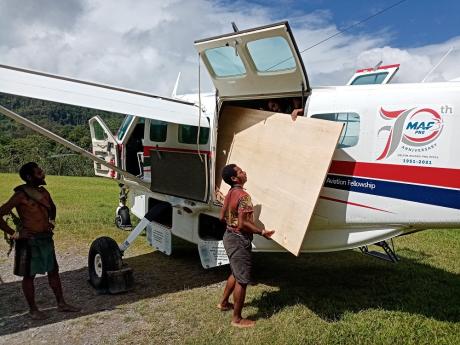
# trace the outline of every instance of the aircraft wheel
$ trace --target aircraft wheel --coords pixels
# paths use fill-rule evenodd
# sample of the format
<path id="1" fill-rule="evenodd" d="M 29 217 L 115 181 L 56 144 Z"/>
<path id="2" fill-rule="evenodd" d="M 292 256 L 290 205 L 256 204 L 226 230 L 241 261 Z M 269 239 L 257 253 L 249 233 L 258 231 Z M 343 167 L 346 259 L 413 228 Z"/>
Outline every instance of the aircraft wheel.
<path id="1" fill-rule="evenodd" d="M 89 250 L 88 261 L 88 266 L 90 283 L 97 289 L 102 289 L 107 288 L 107 271 L 113 271 L 120 270 L 122 266 L 122 259 L 121 252 L 117 243 L 111 237 L 101 237 L 94 240 Z"/>
<path id="2" fill-rule="evenodd" d="M 123 230 L 125 230 L 132 227 L 130 216 L 129 209 L 127 206 L 123 206 L 117 211 L 117 215 L 115 218 L 115 225 L 119 228 Z"/>

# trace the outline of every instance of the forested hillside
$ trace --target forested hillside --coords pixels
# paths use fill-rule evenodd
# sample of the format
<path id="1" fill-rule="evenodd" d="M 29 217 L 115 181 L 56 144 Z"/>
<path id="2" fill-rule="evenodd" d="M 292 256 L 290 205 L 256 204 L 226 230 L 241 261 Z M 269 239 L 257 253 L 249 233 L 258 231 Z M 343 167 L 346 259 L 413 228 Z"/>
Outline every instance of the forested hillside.
<path id="1" fill-rule="evenodd" d="M 56 175 L 93 176 L 93 161 L 75 154 L 61 145 L 38 134 L 0 114 L 0 172 L 17 172 L 21 165 L 29 161 L 35 161 L 44 168 L 47 174 Z M 0 105 L 9 109 L 91 152 L 91 141 L 88 120 L 95 115 L 101 116 L 112 131 L 115 133 L 125 116 L 96 110 L 21 97 L 13 96 L 0 93 Z"/>

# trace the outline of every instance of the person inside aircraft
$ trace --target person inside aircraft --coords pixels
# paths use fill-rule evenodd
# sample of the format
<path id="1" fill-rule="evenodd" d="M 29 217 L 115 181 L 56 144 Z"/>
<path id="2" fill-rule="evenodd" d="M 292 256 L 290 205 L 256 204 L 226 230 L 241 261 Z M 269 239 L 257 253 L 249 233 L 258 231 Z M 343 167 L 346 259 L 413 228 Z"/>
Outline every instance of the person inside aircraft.
<path id="1" fill-rule="evenodd" d="M 287 100 L 288 106 L 283 106 L 282 100 L 274 99 L 269 99 L 267 103 L 267 110 L 270 111 L 280 113 L 285 113 L 290 114 L 293 121 L 295 121 L 298 116 L 304 116 L 304 110 L 302 104 L 302 99 L 298 97 L 294 97 L 294 98 Z"/>
<path id="2" fill-rule="evenodd" d="M 294 98 L 292 98 L 292 103 L 288 111 L 291 115 L 292 120 L 295 121 L 298 116 L 303 116 L 304 114 L 304 109 L 302 103 L 302 99 L 298 97 Z"/>
<path id="3" fill-rule="evenodd" d="M 279 113 L 283 112 L 282 109 L 281 104 L 279 100 L 271 99 L 269 99 L 267 103 L 267 110 L 270 111 Z"/>
<path id="4" fill-rule="evenodd" d="M 241 314 L 244 303 L 246 292 L 246 288 L 251 279 L 251 270 L 252 266 L 251 257 L 252 242 L 253 234 L 258 234 L 268 239 L 271 238 L 275 231 L 263 229 L 258 227 L 254 224 L 254 211 L 250 195 L 242 188 L 247 180 L 246 174 L 241 168 L 234 164 L 229 164 L 224 167 L 222 171 L 222 179 L 232 187 L 225 198 L 223 206 L 220 213 L 220 220 L 227 223 L 226 231 L 223 238 L 224 247 L 229 258 L 230 263 L 231 273 L 227 280 L 223 295 L 220 302 L 217 306 L 221 311 L 225 311 L 233 309 L 233 314 L 231 325 L 235 327 L 241 328 L 254 327 L 255 321 L 242 318 Z M 233 293 L 233 304 L 229 302 L 229 297 Z"/>

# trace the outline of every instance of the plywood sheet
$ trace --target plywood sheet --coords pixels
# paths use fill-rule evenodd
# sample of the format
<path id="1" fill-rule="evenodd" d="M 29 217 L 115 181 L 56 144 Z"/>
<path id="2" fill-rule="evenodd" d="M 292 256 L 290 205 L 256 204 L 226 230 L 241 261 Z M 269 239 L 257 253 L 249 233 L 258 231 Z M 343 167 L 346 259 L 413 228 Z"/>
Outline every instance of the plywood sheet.
<path id="1" fill-rule="evenodd" d="M 256 222 L 265 228 L 277 230 L 272 239 L 297 256 L 302 243 L 341 132 L 343 124 L 329 121 L 299 117 L 294 123 L 289 115 L 236 107 L 226 107 L 221 114 L 219 121 L 216 163 L 216 185 L 225 196 L 229 188 L 221 179 L 221 170 L 225 164 L 235 163 L 247 172 L 248 180 L 245 186 L 252 198 L 255 209 Z"/>

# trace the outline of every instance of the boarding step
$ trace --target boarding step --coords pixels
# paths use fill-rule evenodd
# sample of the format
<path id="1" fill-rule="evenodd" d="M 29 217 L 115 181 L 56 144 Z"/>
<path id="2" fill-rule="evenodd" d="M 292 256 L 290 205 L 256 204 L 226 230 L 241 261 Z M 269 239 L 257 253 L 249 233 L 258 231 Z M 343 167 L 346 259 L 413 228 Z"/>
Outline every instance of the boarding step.
<path id="1" fill-rule="evenodd" d="M 393 240 L 392 242 L 392 246 L 389 245 L 387 241 L 381 241 L 374 244 L 374 245 L 379 247 L 383 249 L 383 252 L 377 251 L 372 250 L 371 252 L 368 247 L 369 246 L 363 246 L 359 248 L 363 254 L 371 256 L 380 259 L 394 263 L 396 263 L 400 260 L 398 256 L 396 254 L 394 249 Z"/>

